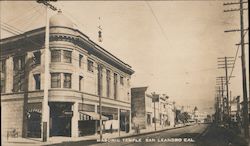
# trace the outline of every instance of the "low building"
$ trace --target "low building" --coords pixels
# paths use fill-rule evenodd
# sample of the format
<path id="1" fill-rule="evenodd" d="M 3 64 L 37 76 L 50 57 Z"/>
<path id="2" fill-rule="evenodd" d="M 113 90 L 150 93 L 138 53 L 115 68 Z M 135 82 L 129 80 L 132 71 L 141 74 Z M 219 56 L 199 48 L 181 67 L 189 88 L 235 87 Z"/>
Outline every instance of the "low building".
<path id="1" fill-rule="evenodd" d="M 135 88 L 131 88 L 131 103 L 132 121 L 133 128 L 138 127 L 141 129 L 145 129 L 150 127 L 151 125 L 152 127 L 153 119 L 153 113 L 154 115 L 152 100 L 152 95 L 149 95 L 147 92 L 147 88 L 149 87 L 139 87 Z"/>
<path id="2" fill-rule="evenodd" d="M 147 91 L 147 87 L 137 87 L 131 89 L 131 101 L 132 121 L 133 125 L 141 128 L 142 129 L 147 129 L 154 128 L 155 124 L 154 124 L 156 121 L 156 127 L 159 128 L 165 128 L 169 126 L 174 126 L 175 120 L 175 114 L 173 102 L 170 102 L 167 96 L 163 95 L 159 96 L 161 95 L 153 96 L 154 95 L 148 93 Z"/>
<path id="3" fill-rule="evenodd" d="M 72 22 L 60 12 L 50 18 L 49 58 L 48 95 L 48 101 L 44 102 L 45 72 L 45 56 L 44 52 L 45 36 L 45 27 L 32 30 L 19 35 L 6 38 L 0 40 L 1 54 L 1 129 L 2 137 L 7 136 L 7 132 L 14 129 L 19 136 L 28 137 L 41 137 L 43 124 L 42 117 L 49 119 L 47 124 L 49 136 L 63 136 L 76 137 L 88 134 L 96 134 L 99 128 L 100 113 L 99 106 L 99 98 L 102 97 L 102 117 L 104 121 L 109 120 L 114 121 L 114 128 L 125 131 L 129 131 L 131 118 L 131 105 L 130 82 L 131 76 L 134 72 L 130 66 L 119 59 L 91 40 L 84 34 L 74 26 Z M 47 105 L 47 109 L 42 109 L 43 105 Z M 110 127 L 105 128 L 110 130 Z M 49 111 L 44 113 L 42 111 Z"/>

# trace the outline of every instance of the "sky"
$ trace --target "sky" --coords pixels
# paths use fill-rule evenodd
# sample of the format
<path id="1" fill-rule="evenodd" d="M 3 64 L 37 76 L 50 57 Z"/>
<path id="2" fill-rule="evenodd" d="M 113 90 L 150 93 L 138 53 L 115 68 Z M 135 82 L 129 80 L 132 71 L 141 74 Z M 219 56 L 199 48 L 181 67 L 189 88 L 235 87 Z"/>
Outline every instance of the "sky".
<path id="1" fill-rule="evenodd" d="M 239 12 L 223 13 L 224 9 L 236 8 L 238 6 L 223 6 L 223 3 L 230 1 L 216 0 L 176 1 L 60 1 L 51 3 L 61 9 L 64 15 L 65 15 L 74 22 L 77 28 L 87 35 L 94 41 L 119 58 L 130 65 L 135 72 L 132 76 L 131 83 L 131 87 L 149 86 L 148 93 L 155 92 L 168 95 L 172 101 L 176 101 L 177 105 L 190 106 L 196 106 L 202 111 L 211 112 L 214 107 L 216 76 L 225 76 L 225 71 L 217 68 L 217 58 L 227 56 L 234 57 L 237 49 L 236 43 L 240 42 L 240 33 L 224 33 L 224 30 L 239 28 Z M 45 7 L 33 1 L 1 1 L 1 24 L 6 23 L 22 31 L 28 31 L 45 25 Z M 230 79 L 230 85 L 229 87 L 233 97 L 239 95 L 242 97 L 242 85 L 240 49 L 236 61 L 232 75 L 236 77 Z M 102 28 L 103 42 L 98 42 L 97 35 L 99 24 Z M 7 37 L 13 35 L 1 29 L 1 38 Z M 248 26 L 248 21 L 245 21 L 245 26 Z M 56 12 L 49 12 L 52 15 Z M 245 13 L 245 20 L 248 18 Z M 246 54 L 248 60 L 248 51 Z M 231 68 L 227 71 L 231 72 Z M 249 70 L 247 73 L 249 77 Z"/>

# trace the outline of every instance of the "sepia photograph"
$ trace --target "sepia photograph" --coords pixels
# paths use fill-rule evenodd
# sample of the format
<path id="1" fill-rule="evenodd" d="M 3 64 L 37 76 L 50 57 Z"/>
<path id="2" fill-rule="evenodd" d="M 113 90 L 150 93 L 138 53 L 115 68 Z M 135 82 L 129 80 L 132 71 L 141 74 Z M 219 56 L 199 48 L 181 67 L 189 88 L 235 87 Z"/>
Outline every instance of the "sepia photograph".
<path id="1" fill-rule="evenodd" d="M 249 95 L 250 90 L 249 65 L 249 27 L 248 0 L 106 0 L 0 0 L 0 63 L 1 79 L 0 83 L 1 99 L 1 146 L 8 146 L 250 146 L 250 104 Z"/>

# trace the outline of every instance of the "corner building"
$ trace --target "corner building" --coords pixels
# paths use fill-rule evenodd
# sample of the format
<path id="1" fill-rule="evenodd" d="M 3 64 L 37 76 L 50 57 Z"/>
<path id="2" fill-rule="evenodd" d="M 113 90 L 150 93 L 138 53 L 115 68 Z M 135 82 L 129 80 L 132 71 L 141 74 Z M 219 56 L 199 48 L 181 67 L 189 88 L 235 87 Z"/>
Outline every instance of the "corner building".
<path id="1" fill-rule="evenodd" d="M 102 96 L 102 107 L 103 127 L 104 131 L 111 128 L 104 123 L 108 121 L 113 121 L 113 130 L 129 131 L 131 120 L 131 105 L 130 82 L 131 76 L 134 72 L 129 65 L 125 63 L 101 47 L 91 40 L 74 26 L 72 22 L 60 12 L 50 18 L 49 67 L 50 74 L 49 79 L 48 101 L 49 119 L 48 124 L 49 136 L 64 136 L 75 137 L 98 133 L 99 129 L 99 97 Z M 43 27 L 18 35 L 0 40 L 1 54 L 1 125 L 2 138 L 8 135 L 7 133 L 14 130 L 19 136 L 26 137 L 41 137 L 42 132 L 42 109 L 44 89 L 44 58 L 45 28 Z"/>

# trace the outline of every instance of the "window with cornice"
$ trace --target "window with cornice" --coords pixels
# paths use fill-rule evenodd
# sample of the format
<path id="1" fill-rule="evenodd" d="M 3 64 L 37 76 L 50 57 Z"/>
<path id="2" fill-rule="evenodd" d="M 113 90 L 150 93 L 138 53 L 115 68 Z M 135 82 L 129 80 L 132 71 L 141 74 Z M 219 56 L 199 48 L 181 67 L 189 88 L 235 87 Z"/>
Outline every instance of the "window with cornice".
<path id="1" fill-rule="evenodd" d="M 120 77 L 120 84 L 123 85 L 124 85 L 124 79 L 121 75 Z"/>
<path id="2" fill-rule="evenodd" d="M 40 90 L 40 86 L 41 82 L 40 74 L 34 74 L 33 77 L 34 75 L 35 85 L 35 90 Z"/>
<path id="3" fill-rule="evenodd" d="M 71 88 L 71 74 L 69 73 L 64 73 L 64 82 L 63 87 L 66 88 Z"/>
<path id="4" fill-rule="evenodd" d="M 21 56 L 17 56 L 13 58 L 14 67 L 14 71 L 17 71 L 24 70 L 25 62 L 25 55 Z"/>
<path id="5" fill-rule="evenodd" d="M 0 84 L 1 88 L 1 93 L 5 93 L 6 79 L 6 60 L 0 60 L 0 65 L 1 69 L 0 67 L 1 76 L 1 80 Z"/>
<path id="6" fill-rule="evenodd" d="M 13 90 L 11 91 L 15 92 L 24 91 L 25 81 L 24 68 L 25 70 L 25 55 L 21 55 L 23 56 L 17 56 L 13 57 L 13 69 L 14 67 L 13 72 Z"/>
<path id="7" fill-rule="evenodd" d="M 61 88 L 61 74 L 59 73 L 51 73 L 51 88 Z"/>
<path id="8" fill-rule="evenodd" d="M 82 68 L 83 68 L 83 55 L 79 54 L 79 67 Z"/>
<path id="9" fill-rule="evenodd" d="M 83 85 L 83 76 L 79 76 L 79 91 L 82 91 Z"/>
<path id="10" fill-rule="evenodd" d="M 117 81 L 118 83 L 117 79 L 117 75 L 118 74 L 114 73 L 114 99 L 117 99 Z"/>
<path id="11" fill-rule="evenodd" d="M 94 72 L 94 65 L 93 61 L 89 60 L 88 61 L 88 71 L 93 72 Z"/>
<path id="12" fill-rule="evenodd" d="M 35 65 L 39 65 L 41 62 L 41 52 L 39 51 L 35 51 L 37 52 L 33 52 L 33 56 L 35 56 L 33 58 Z"/>
<path id="13" fill-rule="evenodd" d="M 67 63 L 71 63 L 72 61 L 72 51 L 64 50 L 63 51 L 63 59 L 64 61 L 63 62 Z"/>
<path id="14" fill-rule="evenodd" d="M 51 50 L 51 62 L 61 62 L 61 50 Z"/>
<path id="15" fill-rule="evenodd" d="M 111 77 L 110 70 L 106 70 L 106 77 L 107 87 L 106 85 L 107 89 L 107 97 L 110 97 L 110 85 Z"/>

